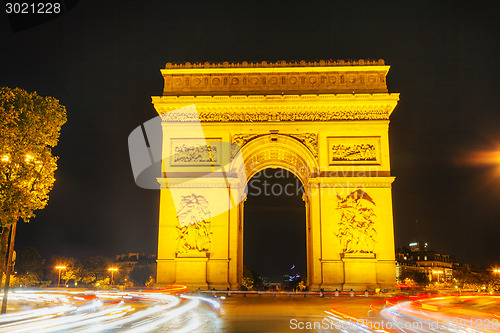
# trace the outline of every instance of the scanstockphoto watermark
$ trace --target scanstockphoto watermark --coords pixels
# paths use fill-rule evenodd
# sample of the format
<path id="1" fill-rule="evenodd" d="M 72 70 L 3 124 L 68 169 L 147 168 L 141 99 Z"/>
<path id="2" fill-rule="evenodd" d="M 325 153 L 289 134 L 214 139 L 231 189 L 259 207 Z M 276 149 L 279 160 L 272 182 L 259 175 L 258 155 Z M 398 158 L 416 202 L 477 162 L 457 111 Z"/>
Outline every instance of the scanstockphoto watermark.
<path id="1" fill-rule="evenodd" d="M 304 188 L 302 183 L 296 178 L 292 179 L 288 182 L 284 184 L 282 183 L 274 183 L 266 179 L 262 180 L 259 178 L 252 178 L 248 184 L 248 196 L 260 196 L 262 195 L 267 197 L 272 196 L 299 196 L 304 194 Z"/>
<path id="2" fill-rule="evenodd" d="M 259 172 L 248 181 L 246 192 L 248 196 L 303 196 L 310 197 L 319 193 L 320 189 L 325 194 L 346 195 L 350 193 L 354 190 L 365 190 L 365 182 L 362 180 L 368 177 L 379 177 L 379 170 L 375 167 L 349 167 L 333 168 L 327 171 L 322 171 L 312 174 L 308 171 L 304 172 L 303 168 L 298 170 L 272 169 L 267 168 Z M 309 183 L 309 179 L 315 179 L 314 182 Z M 339 180 L 336 183 L 335 179 Z"/>
<path id="3" fill-rule="evenodd" d="M 302 321 L 295 318 L 290 319 L 289 324 L 289 328 L 294 331 L 309 330 L 321 330 L 360 331 L 368 329 L 377 331 L 390 330 L 428 332 L 452 329 L 470 329 L 474 330 L 481 329 L 499 329 L 499 324 L 498 320 L 488 320 L 486 324 L 482 318 L 479 322 L 472 320 L 463 319 L 459 320 L 437 320 L 439 319 L 421 321 L 421 320 L 412 321 L 396 320 L 389 321 L 385 320 L 377 321 L 369 321 L 366 319 L 349 319 L 344 320 L 336 318 L 334 320 L 326 317 L 319 321 Z"/>
<path id="4" fill-rule="evenodd" d="M 269 179 L 272 178 L 287 178 L 292 177 L 291 174 L 302 179 L 307 179 L 313 177 L 327 177 L 331 178 L 350 177 L 380 177 L 383 173 L 378 165 L 363 165 L 347 164 L 343 165 L 322 166 L 312 169 L 306 165 L 290 166 L 285 167 L 276 166 L 265 168 L 261 167 L 261 163 L 257 162 L 258 163 L 249 163 L 246 167 L 247 174 L 256 174 L 257 176 Z M 276 168 L 278 171 L 274 171 Z"/>

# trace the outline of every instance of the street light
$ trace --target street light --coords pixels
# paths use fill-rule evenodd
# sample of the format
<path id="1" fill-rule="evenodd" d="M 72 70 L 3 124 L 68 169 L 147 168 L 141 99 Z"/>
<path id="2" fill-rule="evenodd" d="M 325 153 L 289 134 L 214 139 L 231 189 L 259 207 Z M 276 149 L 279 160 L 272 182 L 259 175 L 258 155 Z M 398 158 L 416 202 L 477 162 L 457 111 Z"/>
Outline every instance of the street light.
<path id="1" fill-rule="evenodd" d="M 111 286 L 113 286 L 114 282 L 114 272 L 117 272 L 118 270 L 118 268 L 108 268 L 108 271 L 110 271 L 112 276 L 111 279 Z"/>
<path id="2" fill-rule="evenodd" d="M 67 266 L 56 266 L 55 268 L 59 270 L 58 286 L 59 288 L 60 286 L 61 272 L 64 268 L 65 271 L 66 267 Z"/>

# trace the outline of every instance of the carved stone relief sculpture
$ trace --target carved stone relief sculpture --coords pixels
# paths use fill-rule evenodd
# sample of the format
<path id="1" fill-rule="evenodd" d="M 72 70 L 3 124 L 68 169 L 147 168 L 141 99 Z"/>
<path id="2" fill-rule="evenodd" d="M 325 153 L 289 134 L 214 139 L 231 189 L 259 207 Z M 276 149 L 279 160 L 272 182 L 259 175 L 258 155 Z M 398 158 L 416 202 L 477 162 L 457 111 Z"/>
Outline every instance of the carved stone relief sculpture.
<path id="1" fill-rule="evenodd" d="M 337 208 L 340 212 L 340 219 L 336 235 L 340 240 L 343 251 L 343 253 L 353 254 L 354 253 L 373 253 L 376 235 L 375 220 L 376 216 L 374 212 L 375 203 L 367 193 L 358 189 L 348 195 L 344 198 L 338 195 L 338 203 Z"/>
<path id="2" fill-rule="evenodd" d="M 171 139 L 171 149 L 172 153 L 171 158 L 171 166 L 183 166 L 192 165 L 196 166 L 203 165 L 218 165 L 220 162 L 220 143 L 220 139 L 208 139 L 208 142 L 204 139 L 186 139 L 182 140 L 178 139 Z"/>
<path id="3" fill-rule="evenodd" d="M 381 163 L 381 146 L 380 137 L 328 137 L 328 155 L 330 165 L 349 164 L 367 164 L 372 165 Z"/>
<path id="4" fill-rule="evenodd" d="M 210 212 L 208 208 L 208 202 L 204 196 L 192 194 L 187 196 L 183 196 L 181 200 L 182 204 L 181 208 L 177 211 L 177 217 L 181 226 L 177 226 L 178 234 L 178 240 L 177 253 L 187 253 L 192 251 L 201 252 L 209 252 L 211 243 L 212 233 L 210 230 L 211 225 L 210 216 Z"/>
<path id="5" fill-rule="evenodd" d="M 338 144 L 336 145 L 332 145 L 331 158 L 331 162 L 338 161 L 376 161 L 377 159 L 375 146 L 371 144 L 354 144 L 350 145 Z"/>

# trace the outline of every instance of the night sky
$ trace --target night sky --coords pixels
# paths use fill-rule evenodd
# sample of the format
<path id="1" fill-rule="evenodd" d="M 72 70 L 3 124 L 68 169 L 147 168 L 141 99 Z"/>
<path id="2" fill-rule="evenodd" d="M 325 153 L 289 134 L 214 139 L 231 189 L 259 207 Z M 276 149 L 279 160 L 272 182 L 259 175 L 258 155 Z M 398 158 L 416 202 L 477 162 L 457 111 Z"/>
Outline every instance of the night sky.
<path id="1" fill-rule="evenodd" d="M 412 242 L 419 234 L 435 251 L 456 256 L 459 261 L 487 265 L 499 263 L 500 209 L 500 157 L 498 165 L 472 165 L 465 160 L 475 151 L 500 151 L 500 78 L 499 27 L 495 3 L 449 1 L 377 2 L 325 1 L 321 3 L 285 1 L 252 2 L 168 1 L 83 1 L 65 14 L 51 21 L 25 30 L 14 32 L 3 9 L 0 15 L 0 85 L 20 88 L 56 98 L 67 108 L 68 122 L 63 126 L 59 144 L 53 152 L 60 157 L 55 183 L 48 206 L 30 223 L 18 226 L 17 249 L 34 245 L 46 258 L 55 254 L 84 258 L 91 255 L 113 256 L 125 252 L 156 253 L 157 243 L 159 192 L 141 189 L 135 185 L 128 156 L 127 137 L 135 127 L 156 116 L 150 97 L 161 94 L 163 81 L 159 70 L 168 62 L 313 60 L 326 59 L 384 59 L 391 67 L 387 79 L 389 91 L 401 93 L 401 99 L 391 117 L 390 136 L 392 173 L 396 178 L 393 188 L 395 238 L 398 246 Z M 268 227 L 264 232 L 273 233 L 288 227 L 291 236 L 278 238 L 278 246 L 291 251 L 281 251 L 282 257 L 267 255 L 265 261 L 291 262 L 303 252 L 305 232 L 303 204 L 298 208 L 296 198 L 282 199 L 273 206 L 257 198 L 249 198 L 245 223 L 247 258 L 261 258 L 256 234 L 263 232 L 262 219 L 275 219 L 282 227 Z M 287 204 L 291 213 L 279 214 Z"/>

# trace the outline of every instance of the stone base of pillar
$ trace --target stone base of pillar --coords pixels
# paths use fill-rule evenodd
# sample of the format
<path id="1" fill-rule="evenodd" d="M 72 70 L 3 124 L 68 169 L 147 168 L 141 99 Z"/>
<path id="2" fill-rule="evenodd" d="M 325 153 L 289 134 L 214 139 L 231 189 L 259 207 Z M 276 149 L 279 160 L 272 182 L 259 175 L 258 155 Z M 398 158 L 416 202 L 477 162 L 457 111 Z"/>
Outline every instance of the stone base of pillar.
<path id="1" fill-rule="evenodd" d="M 163 287 L 167 285 L 174 284 L 176 279 L 176 266 L 175 259 L 157 259 L 157 281 L 155 285 Z"/>
<path id="2" fill-rule="evenodd" d="M 342 285 L 344 282 L 344 263 L 340 260 L 321 260 L 322 274 L 322 282 L 319 287 L 326 291 L 336 291 L 334 290 L 342 291 Z"/>
<path id="3" fill-rule="evenodd" d="M 222 291 L 227 290 L 228 287 L 230 291 L 235 289 L 231 288 L 230 284 L 226 283 L 208 283 L 208 289 L 210 290 L 214 290 L 214 289 L 219 291 L 222 290 Z"/>
<path id="4" fill-rule="evenodd" d="M 378 284 L 357 283 L 347 283 L 342 286 L 342 291 L 347 292 L 351 291 L 360 292 L 368 291 L 373 292 L 377 289 L 380 288 Z"/>
<path id="5" fill-rule="evenodd" d="M 379 287 L 381 291 L 395 291 L 396 289 L 395 284 L 379 284 Z"/>
<path id="6" fill-rule="evenodd" d="M 362 255 L 367 258 L 361 256 L 357 257 L 353 255 L 343 257 L 344 266 L 345 282 L 342 287 L 342 291 L 351 291 L 349 290 L 357 291 L 374 290 L 379 287 L 377 280 L 377 260 L 373 259 L 373 254 L 371 254 L 371 258 L 367 255 Z"/>
<path id="7" fill-rule="evenodd" d="M 209 290 L 214 290 L 212 289 L 221 290 L 225 290 L 228 288 L 232 289 L 228 280 L 228 268 L 229 260 L 225 259 L 218 259 L 210 258 L 207 264 L 207 279 Z"/>
<path id="8" fill-rule="evenodd" d="M 309 290 L 312 291 L 320 291 L 321 287 L 320 288 L 320 284 L 313 284 L 309 285 Z"/>
<path id="9" fill-rule="evenodd" d="M 320 289 L 323 289 L 325 291 L 333 291 L 337 290 L 338 291 L 342 291 L 342 284 L 329 284 L 323 283 L 322 285 L 321 283 Z"/>
<path id="10" fill-rule="evenodd" d="M 183 257 L 179 256 L 175 259 L 176 265 L 176 279 L 175 283 L 188 286 L 188 290 L 208 290 L 207 275 L 207 263 L 208 259 L 205 254 L 205 257 Z"/>

